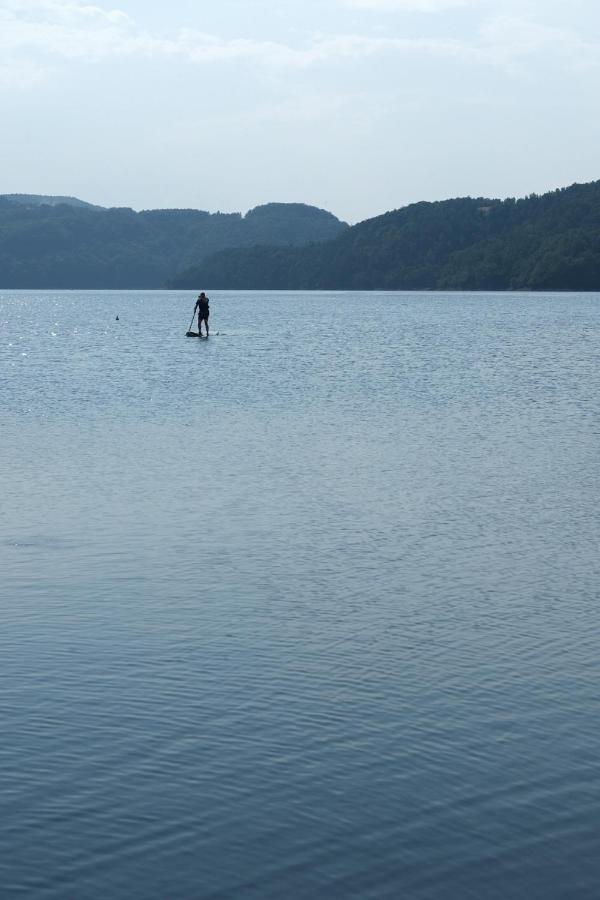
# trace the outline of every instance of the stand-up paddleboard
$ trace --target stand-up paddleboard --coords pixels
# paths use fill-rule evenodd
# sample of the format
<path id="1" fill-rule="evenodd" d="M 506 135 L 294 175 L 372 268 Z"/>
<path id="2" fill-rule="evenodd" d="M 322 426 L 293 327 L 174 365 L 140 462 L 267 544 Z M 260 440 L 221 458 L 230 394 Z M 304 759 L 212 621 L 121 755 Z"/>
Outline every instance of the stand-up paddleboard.
<path id="1" fill-rule="evenodd" d="M 209 336 L 197 333 L 198 332 L 188 331 L 186 334 L 187 337 L 194 337 L 203 339 L 207 339 Z M 214 336 L 219 335 L 219 332 L 212 332 L 211 334 Z"/>

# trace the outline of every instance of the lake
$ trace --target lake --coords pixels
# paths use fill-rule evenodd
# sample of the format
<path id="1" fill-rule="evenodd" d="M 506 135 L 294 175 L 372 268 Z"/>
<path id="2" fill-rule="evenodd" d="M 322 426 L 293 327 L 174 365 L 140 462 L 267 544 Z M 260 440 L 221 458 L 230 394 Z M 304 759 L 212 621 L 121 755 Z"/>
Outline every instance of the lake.
<path id="1" fill-rule="evenodd" d="M 0 797 L 0 896 L 47 900 L 331 900 L 520 900 L 597 899 L 600 887 L 600 453 L 600 294 L 211 293 L 211 339 L 185 338 L 196 295 L 184 292 L 18 292 L 0 291 L 1 409 Z"/>

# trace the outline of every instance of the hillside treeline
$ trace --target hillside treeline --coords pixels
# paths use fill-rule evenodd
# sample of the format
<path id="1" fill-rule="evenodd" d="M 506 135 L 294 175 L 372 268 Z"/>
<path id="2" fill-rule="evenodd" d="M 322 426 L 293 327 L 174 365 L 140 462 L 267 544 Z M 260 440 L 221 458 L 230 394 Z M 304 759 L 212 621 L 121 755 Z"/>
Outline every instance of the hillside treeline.
<path id="1" fill-rule="evenodd" d="M 250 246 L 255 244 L 292 245 L 329 239 L 348 227 L 328 212 L 300 204 L 269 204 L 258 207 L 245 215 L 210 213 L 197 210 L 154 210 L 138 212 L 125 208 L 105 209 L 91 206 L 70 198 L 50 198 L 23 196 L 0 197 L 0 288 L 161 288 L 169 277 L 223 248 Z"/>
<path id="2" fill-rule="evenodd" d="M 170 282 L 175 287 L 192 287 L 201 284 L 214 289 L 354 289 L 407 290 L 440 289 L 487 290 L 600 290 L 600 181 L 518 199 L 471 198 L 414 204 L 352 226 L 328 242 L 302 247 L 260 245 L 217 252 Z"/>

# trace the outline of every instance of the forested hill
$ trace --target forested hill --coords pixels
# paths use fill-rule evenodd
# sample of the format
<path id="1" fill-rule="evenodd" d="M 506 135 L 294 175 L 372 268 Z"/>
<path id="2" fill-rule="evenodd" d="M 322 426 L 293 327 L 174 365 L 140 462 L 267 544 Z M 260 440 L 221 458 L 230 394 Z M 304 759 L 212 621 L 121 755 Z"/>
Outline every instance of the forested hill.
<path id="1" fill-rule="evenodd" d="M 5 201 L 30 207 L 66 205 L 82 208 L 95 209 L 103 208 L 74 197 L 25 194 L 5 194 L 0 196 L 0 202 Z"/>
<path id="2" fill-rule="evenodd" d="M 250 249 L 240 248 L 215 254 L 199 266 L 172 280 L 172 286 L 189 287 L 199 284 L 216 289 L 432 289 L 505 290 L 509 289 L 600 290 L 600 182 L 570 187 L 540 196 L 504 200 L 467 198 L 430 203 L 418 203 L 360 223 L 326 243 L 300 248 L 259 246 Z"/>
<path id="3" fill-rule="evenodd" d="M 126 208 L 102 209 L 71 198 L 41 197 L 34 195 L 0 195 L 0 288 L 161 288 L 169 276 L 203 260 L 208 255 L 227 247 L 244 247 L 260 244 L 300 245 L 312 241 L 326 241 L 348 227 L 330 213 L 307 205 L 274 203 L 258 207 L 243 216 L 238 213 L 225 214 L 191 210 L 154 210 L 139 212 Z"/>

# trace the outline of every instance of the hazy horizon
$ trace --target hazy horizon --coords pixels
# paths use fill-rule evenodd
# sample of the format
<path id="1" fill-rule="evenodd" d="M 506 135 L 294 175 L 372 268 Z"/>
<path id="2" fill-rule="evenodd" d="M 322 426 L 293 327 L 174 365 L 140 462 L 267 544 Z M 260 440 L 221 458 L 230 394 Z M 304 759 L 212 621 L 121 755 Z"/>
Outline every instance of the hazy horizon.
<path id="1" fill-rule="evenodd" d="M 597 179 L 600 175 L 596 158 L 600 125 L 594 113 L 600 78 L 600 9 L 589 0 L 575 0 L 567 6 L 554 0 L 307 0 L 225 0 L 217 7 L 200 8 L 189 0 L 175 0 L 166 7 L 134 0 L 89 3 L 61 0 L 0 0 L 0 107 L 6 136 L 0 151 L 3 175 L 0 193 L 70 195 L 101 206 L 127 206 L 137 209 L 186 207 L 240 213 L 269 202 L 300 202 L 324 208 L 350 224 L 417 201 L 466 196 L 515 197 Z"/>

